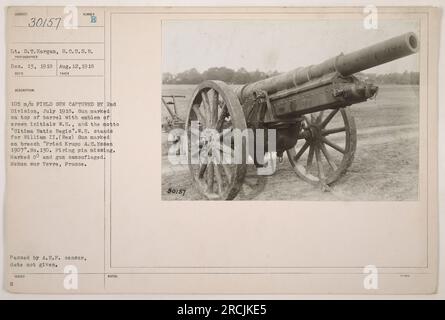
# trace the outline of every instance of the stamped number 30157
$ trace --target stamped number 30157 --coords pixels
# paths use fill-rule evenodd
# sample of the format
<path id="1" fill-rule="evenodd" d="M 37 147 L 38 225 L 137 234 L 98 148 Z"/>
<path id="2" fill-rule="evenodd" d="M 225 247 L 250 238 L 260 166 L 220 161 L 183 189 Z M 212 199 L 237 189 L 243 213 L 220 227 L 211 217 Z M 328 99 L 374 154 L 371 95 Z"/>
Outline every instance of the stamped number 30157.
<path id="1" fill-rule="evenodd" d="M 169 188 L 168 187 L 167 193 L 170 194 L 175 194 L 185 196 L 186 189 Z"/>

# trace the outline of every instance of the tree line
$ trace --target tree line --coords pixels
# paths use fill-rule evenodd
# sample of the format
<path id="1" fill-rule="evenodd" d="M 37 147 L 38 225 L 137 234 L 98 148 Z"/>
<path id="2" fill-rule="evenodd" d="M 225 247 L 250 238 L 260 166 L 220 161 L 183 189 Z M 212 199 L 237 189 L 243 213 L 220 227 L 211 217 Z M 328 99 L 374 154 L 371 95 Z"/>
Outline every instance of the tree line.
<path id="1" fill-rule="evenodd" d="M 370 81 L 377 84 L 389 84 L 412 85 L 419 85 L 419 72 L 411 72 L 405 71 L 402 73 L 390 73 L 384 74 L 362 73 L 359 74 L 363 76 Z"/>
<path id="2" fill-rule="evenodd" d="M 174 74 L 167 72 L 162 74 L 162 84 L 198 84 L 205 80 L 220 80 L 230 84 L 244 84 L 259 81 L 279 74 L 279 71 L 273 71 L 265 72 L 257 70 L 253 71 L 247 71 L 246 69 L 242 68 L 235 70 L 225 67 L 212 67 L 201 73 L 195 68 L 190 69 L 176 74 Z M 402 73 L 372 74 L 374 73 L 358 73 L 358 77 L 369 80 L 374 83 L 379 84 L 407 84 L 414 85 L 419 84 L 419 72 L 410 72 L 406 71 Z"/>

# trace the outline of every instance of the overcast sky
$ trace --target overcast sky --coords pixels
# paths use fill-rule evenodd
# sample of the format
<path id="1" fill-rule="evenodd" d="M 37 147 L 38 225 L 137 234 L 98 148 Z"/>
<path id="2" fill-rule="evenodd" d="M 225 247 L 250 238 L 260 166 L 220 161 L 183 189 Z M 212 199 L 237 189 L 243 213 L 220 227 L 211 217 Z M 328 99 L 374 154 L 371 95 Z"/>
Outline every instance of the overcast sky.
<path id="1" fill-rule="evenodd" d="M 264 71 L 288 71 L 300 66 L 315 64 L 342 52 L 347 53 L 389 38 L 411 31 L 419 35 L 419 25 L 418 21 L 396 20 L 379 20 L 378 30 L 365 30 L 361 20 L 249 20 L 233 20 L 229 21 L 199 20 L 163 21 L 163 38 L 162 42 L 163 66 L 163 72 L 177 73 L 188 69 L 195 68 L 201 72 L 211 67 L 218 67 L 225 66 L 236 70 L 243 67 L 249 71 L 259 70 Z M 418 71 L 418 53 L 387 64 L 370 69 L 366 72 L 384 73 L 410 71 Z"/>

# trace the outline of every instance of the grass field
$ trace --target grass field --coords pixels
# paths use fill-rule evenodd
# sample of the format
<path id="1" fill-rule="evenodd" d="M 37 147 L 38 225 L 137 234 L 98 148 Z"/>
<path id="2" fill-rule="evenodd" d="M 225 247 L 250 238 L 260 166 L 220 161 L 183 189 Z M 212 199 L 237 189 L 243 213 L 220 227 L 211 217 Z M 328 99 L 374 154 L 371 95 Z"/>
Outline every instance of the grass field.
<path id="1" fill-rule="evenodd" d="M 297 177 L 286 158 L 273 176 L 257 177 L 253 169 L 249 170 L 246 183 L 236 200 L 254 199 L 259 200 L 383 200 L 416 200 L 418 196 L 418 123 L 419 107 L 418 86 L 387 85 L 380 87 L 377 98 L 351 107 L 358 130 L 358 140 L 355 160 L 343 178 L 334 185 L 331 192 L 323 192 L 318 188 L 308 184 Z M 170 164 L 164 155 L 162 166 L 162 191 L 163 199 L 170 200 L 183 200 L 202 199 L 191 183 L 190 174 L 185 166 L 174 166 Z M 163 85 L 163 94 L 185 95 L 186 99 L 177 99 L 178 115 L 184 119 L 187 111 L 187 103 L 194 90 L 195 85 Z M 168 188 L 185 189 L 185 195 L 167 194 Z M 168 151 L 165 134 L 162 141 L 164 152 Z M 163 115 L 167 116 L 167 112 L 163 110 Z"/>

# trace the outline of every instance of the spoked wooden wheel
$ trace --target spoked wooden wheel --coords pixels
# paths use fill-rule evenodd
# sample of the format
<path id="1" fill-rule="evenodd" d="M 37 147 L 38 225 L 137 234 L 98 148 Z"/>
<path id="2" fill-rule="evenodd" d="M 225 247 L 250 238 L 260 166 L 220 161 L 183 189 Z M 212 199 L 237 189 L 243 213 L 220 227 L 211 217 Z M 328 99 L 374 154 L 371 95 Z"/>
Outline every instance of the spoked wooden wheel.
<path id="1" fill-rule="evenodd" d="M 288 150 L 287 154 L 290 162 L 298 176 L 309 183 L 315 184 L 328 185 L 333 183 L 339 179 L 346 171 L 351 164 L 353 160 L 356 148 L 356 128 L 353 116 L 352 116 L 348 107 L 338 109 L 322 111 L 303 116 L 304 118 L 298 141 L 295 147 Z"/>
<path id="2" fill-rule="evenodd" d="M 188 150 L 189 166 L 193 181 L 199 192 L 208 199 L 215 200 L 232 200 L 240 190 L 246 172 L 245 155 L 246 146 L 245 141 L 241 141 L 240 145 L 234 148 L 233 129 L 246 130 L 246 123 L 242 109 L 238 99 L 232 89 L 223 82 L 219 81 L 205 81 L 197 87 L 190 103 L 186 123 L 186 128 L 188 135 Z M 242 161 L 235 162 L 235 151 L 241 154 Z"/>

